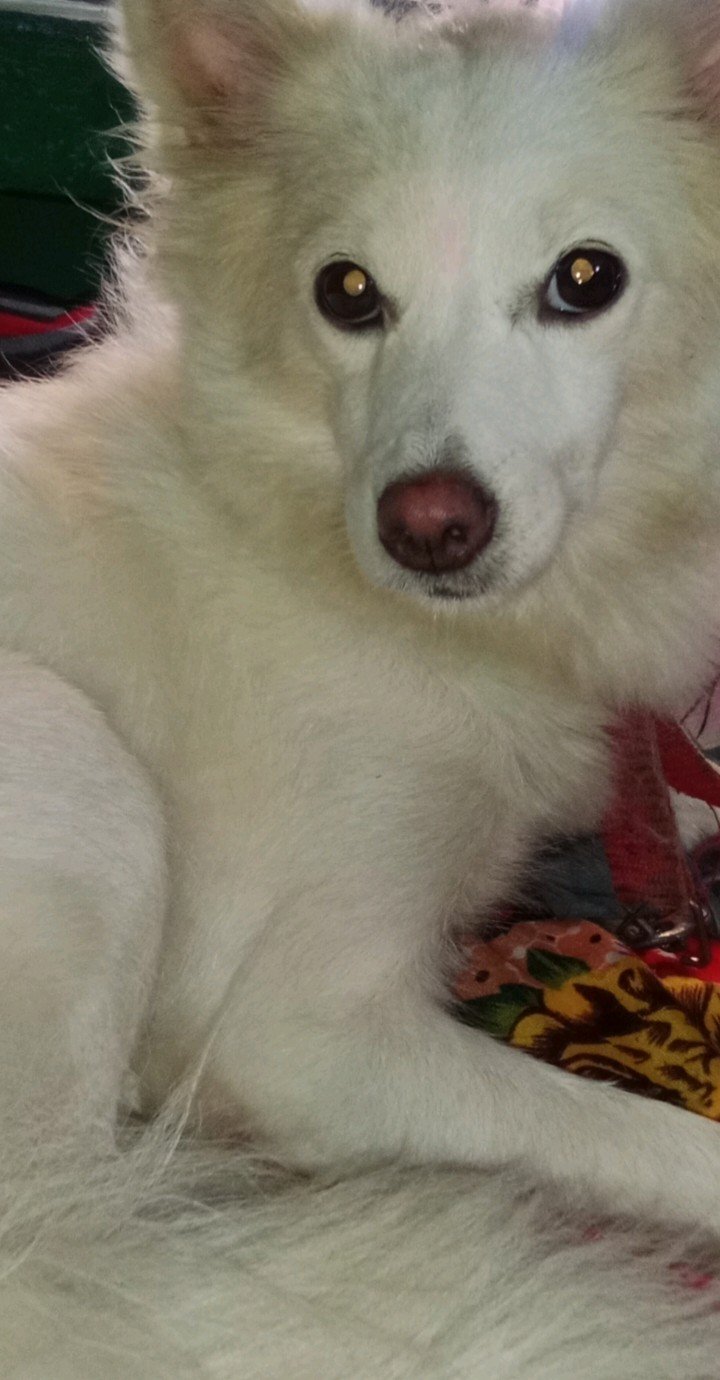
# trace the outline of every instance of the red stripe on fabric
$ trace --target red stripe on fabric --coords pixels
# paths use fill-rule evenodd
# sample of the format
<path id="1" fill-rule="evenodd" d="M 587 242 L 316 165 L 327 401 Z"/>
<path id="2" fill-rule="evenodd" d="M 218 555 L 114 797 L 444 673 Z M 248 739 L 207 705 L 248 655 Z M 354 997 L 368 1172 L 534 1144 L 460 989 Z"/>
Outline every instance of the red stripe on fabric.
<path id="1" fill-rule="evenodd" d="M 90 319 L 96 314 L 95 306 L 85 306 L 62 312 L 50 320 L 36 320 L 12 313 L 0 312 L 0 336 L 5 338 L 22 337 L 50 333 L 65 329 Z"/>

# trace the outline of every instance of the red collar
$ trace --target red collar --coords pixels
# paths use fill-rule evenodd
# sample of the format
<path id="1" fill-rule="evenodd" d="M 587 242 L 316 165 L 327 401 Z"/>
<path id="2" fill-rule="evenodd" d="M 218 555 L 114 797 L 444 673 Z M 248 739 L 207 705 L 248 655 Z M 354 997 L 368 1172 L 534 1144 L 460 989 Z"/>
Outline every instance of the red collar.
<path id="1" fill-rule="evenodd" d="M 684 943 L 682 963 L 705 967 L 711 958 L 707 939 L 708 897 L 697 865 L 701 857 L 689 857 L 681 842 L 670 793 L 672 789 L 720 809 L 720 775 L 677 725 L 639 710 L 625 712 L 613 727 L 615 784 L 613 800 L 603 822 L 602 835 L 616 893 L 631 917 L 636 913 L 640 930 L 645 916 L 663 917 L 658 933 L 669 944 Z M 719 844 L 717 836 L 699 851 L 701 855 Z M 655 956 L 667 963 L 668 955 L 663 951 Z"/>

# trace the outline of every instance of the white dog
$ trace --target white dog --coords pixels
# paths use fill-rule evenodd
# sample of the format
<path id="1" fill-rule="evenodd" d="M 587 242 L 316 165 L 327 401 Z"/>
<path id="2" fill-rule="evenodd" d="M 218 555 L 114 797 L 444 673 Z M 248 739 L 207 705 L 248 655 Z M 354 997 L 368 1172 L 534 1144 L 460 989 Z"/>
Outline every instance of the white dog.
<path id="1" fill-rule="evenodd" d="M 549 836 L 597 827 L 609 787 L 608 719 L 630 701 L 668 712 L 691 700 L 716 653 L 714 592 L 720 568 L 720 138 L 715 128 L 719 0 L 576 5 L 560 20 L 523 13 L 393 19 L 365 9 L 304 11 L 280 0 L 127 0 L 127 49 L 150 112 L 141 157 L 157 176 L 143 268 L 130 271 L 128 312 L 112 336 L 55 381 L 12 389 L 4 396 L 0 512 L 0 1011 L 0 1093 L 7 1144 L 8 1260 L 15 1260 L 0 1336 L 5 1375 L 577 1376 L 616 1375 L 635 1323 L 634 1376 L 716 1375 L 720 1316 L 690 1323 L 688 1293 L 667 1295 L 661 1272 L 596 1244 L 554 1255 L 509 1180 L 471 1172 L 501 1165 L 559 1191 L 550 1201 L 720 1232 L 720 1128 L 696 1116 L 565 1075 L 458 1024 L 448 1012 L 454 934 L 509 894 L 529 852 Z M 137 1182 L 160 1179 L 150 1224 L 172 1191 L 147 1145 L 117 1158 L 111 1141 L 119 1105 L 155 1112 L 175 1095 L 204 1134 L 246 1141 L 298 1171 L 354 1172 L 384 1161 L 470 1168 L 356 1180 L 320 1195 L 298 1188 L 254 1216 L 231 1209 L 155 1228 L 133 1212 Z M 542 1317 L 581 1260 L 588 1279 L 575 1295 L 576 1331 Z M 187 1173 L 194 1193 L 239 1173 L 240 1150 Z M 286 1300 L 304 1269 L 310 1280 L 304 1314 Z M 504 1318 L 504 1300 L 526 1328 L 522 1345 Z"/>

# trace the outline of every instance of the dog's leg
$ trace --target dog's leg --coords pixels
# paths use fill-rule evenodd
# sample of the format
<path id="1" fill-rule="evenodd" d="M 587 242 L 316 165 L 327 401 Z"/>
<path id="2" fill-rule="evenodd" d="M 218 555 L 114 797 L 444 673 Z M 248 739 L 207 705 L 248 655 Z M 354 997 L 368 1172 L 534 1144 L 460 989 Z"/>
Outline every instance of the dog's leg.
<path id="1" fill-rule="evenodd" d="M 0 657 L 0 1113 L 8 1130 L 29 1120 L 37 1137 L 41 1125 L 54 1135 L 81 1123 L 87 1136 L 92 1124 L 108 1133 L 154 970 L 164 897 L 164 850 L 159 808 L 145 778 L 90 701 L 53 674 L 8 654 Z"/>
<path id="2" fill-rule="evenodd" d="M 234 1061 L 219 1077 L 242 1079 L 241 1098 L 258 1125 L 302 1164 L 388 1158 L 493 1165 L 515 1162 L 537 1176 L 560 1183 L 572 1201 L 595 1210 L 640 1213 L 663 1220 L 720 1227 L 720 1127 L 702 1117 L 563 1072 L 456 1022 L 422 986 L 422 978 L 398 978 L 373 996 L 354 1002 L 347 988 L 323 1003 L 318 967 L 313 991 L 299 963 L 282 964 L 275 957 L 272 990 L 256 975 L 240 995 L 235 1037 L 225 1052 Z"/>

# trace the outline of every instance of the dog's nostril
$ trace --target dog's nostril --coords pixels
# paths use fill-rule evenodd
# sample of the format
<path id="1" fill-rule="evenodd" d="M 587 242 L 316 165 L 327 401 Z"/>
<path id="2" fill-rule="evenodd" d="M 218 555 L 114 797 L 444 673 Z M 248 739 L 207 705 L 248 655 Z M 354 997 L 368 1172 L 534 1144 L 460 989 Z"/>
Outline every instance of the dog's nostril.
<path id="1" fill-rule="evenodd" d="M 377 516 L 379 538 L 386 551 L 397 563 L 410 570 L 441 573 L 464 568 L 469 565 L 488 544 L 492 536 L 497 513 L 497 505 L 481 486 L 463 474 L 450 471 L 434 471 L 421 477 L 394 482 L 386 488 L 379 500 Z"/>

